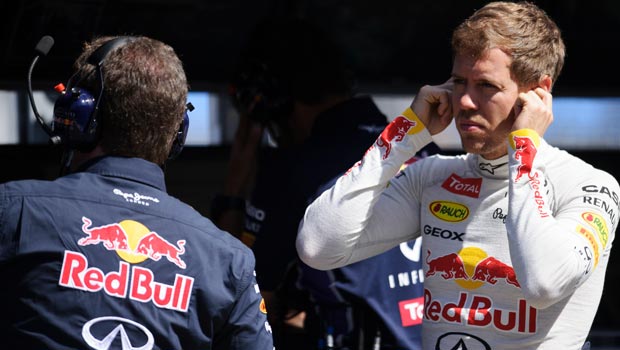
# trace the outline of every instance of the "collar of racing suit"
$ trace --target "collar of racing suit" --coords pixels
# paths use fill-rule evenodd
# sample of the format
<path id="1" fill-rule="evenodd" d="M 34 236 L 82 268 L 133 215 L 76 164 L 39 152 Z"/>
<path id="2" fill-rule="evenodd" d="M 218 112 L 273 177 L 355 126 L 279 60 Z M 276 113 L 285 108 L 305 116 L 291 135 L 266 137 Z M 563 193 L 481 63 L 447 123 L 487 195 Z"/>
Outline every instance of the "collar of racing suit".
<path id="1" fill-rule="evenodd" d="M 508 155 L 505 155 L 497 159 L 493 160 L 488 160 L 479 155 L 473 155 L 470 160 L 475 164 L 472 164 L 474 168 L 481 175 L 485 177 L 496 178 L 508 178 L 509 171 L 508 160 Z"/>

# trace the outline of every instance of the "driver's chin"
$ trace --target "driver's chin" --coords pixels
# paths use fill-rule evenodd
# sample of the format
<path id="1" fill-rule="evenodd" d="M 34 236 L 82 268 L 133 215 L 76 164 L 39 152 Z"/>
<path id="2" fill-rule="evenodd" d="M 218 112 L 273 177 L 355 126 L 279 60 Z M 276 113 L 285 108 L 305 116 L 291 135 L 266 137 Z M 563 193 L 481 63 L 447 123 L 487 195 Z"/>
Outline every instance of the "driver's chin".
<path id="1" fill-rule="evenodd" d="M 484 158 L 490 160 L 496 159 L 506 154 L 506 150 L 502 149 L 501 145 L 492 145 L 486 142 L 480 140 L 476 141 L 464 139 L 463 138 L 462 143 L 463 150 L 468 153 L 481 155 Z"/>

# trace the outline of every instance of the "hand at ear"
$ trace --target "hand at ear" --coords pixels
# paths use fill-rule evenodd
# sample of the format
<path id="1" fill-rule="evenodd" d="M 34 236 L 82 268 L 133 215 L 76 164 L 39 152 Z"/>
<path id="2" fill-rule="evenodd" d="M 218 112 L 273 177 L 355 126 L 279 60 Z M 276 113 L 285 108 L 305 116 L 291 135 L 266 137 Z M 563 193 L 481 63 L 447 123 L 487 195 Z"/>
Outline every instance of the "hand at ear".
<path id="1" fill-rule="evenodd" d="M 552 96 L 550 92 L 541 87 L 536 87 L 535 89 L 520 93 L 514 106 L 515 114 L 515 121 L 511 131 L 522 129 L 531 129 L 535 131 L 542 137 L 546 131 L 548 127 L 553 121 L 552 100 Z"/>

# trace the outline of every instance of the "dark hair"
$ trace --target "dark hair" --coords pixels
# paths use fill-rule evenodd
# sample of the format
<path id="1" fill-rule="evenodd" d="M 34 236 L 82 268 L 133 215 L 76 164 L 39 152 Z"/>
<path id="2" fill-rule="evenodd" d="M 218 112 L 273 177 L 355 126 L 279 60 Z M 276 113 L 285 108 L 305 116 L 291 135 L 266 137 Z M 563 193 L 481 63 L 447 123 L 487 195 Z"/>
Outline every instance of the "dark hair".
<path id="1" fill-rule="evenodd" d="M 455 29 L 452 39 L 453 55 L 464 54 L 478 58 L 487 50 L 493 48 L 499 48 L 513 59 L 510 69 L 517 82 L 522 86 L 538 83 L 543 76 L 549 75 L 554 83 L 557 79 L 564 64 L 565 46 L 561 37 L 561 33 L 555 22 L 541 9 L 532 3 L 526 2 L 513 3 L 500 1 L 489 3 L 477 11 Z"/>
<path id="2" fill-rule="evenodd" d="M 135 36 L 127 43 L 109 53 L 102 64 L 104 83 L 104 91 L 98 114 L 101 125 L 100 144 L 107 154 L 142 158 L 161 165 L 167 160 L 171 146 L 184 115 L 188 89 L 187 82 L 182 63 L 171 47 L 159 41 L 147 37 Z M 94 50 L 115 37 L 101 37 L 84 44 L 83 51 L 74 64 L 81 85 L 90 90 L 99 92 L 100 88 L 97 74 L 94 71 L 94 66 L 85 62 Z"/>

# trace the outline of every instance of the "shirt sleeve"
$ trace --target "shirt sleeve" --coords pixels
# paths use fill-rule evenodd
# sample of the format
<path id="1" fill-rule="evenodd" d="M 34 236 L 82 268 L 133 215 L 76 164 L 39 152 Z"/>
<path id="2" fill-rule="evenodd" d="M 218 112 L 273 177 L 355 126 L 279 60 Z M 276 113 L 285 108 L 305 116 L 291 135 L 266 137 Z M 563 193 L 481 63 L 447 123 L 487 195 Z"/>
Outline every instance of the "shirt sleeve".
<path id="1" fill-rule="evenodd" d="M 411 109 L 407 109 L 403 114 L 395 118 L 384 130 L 362 159 L 337 180 L 334 186 L 324 192 L 309 205 L 301 222 L 296 242 L 297 250 L 301 260 L 311 267 L 322 270 L 338 268 L 384 252 L 402 242 L 413 238 L 411 227 L 418 227 L 419 211 L 414 206 L 420 206 L 396 186 L 389 186 L 390 182 L 399 171 L 402 165 L 419 150 L 432 141 L 431 135 Z"/>
<path id="2" fill-rule="evenodd" d="M 585 206 L 583 191 L 588 189 L 577 181 L 565 181 L 577 177 L 585 178 L 606 191 L 591 191 L 590 195 L 597 201 L 613 203 L 612 194 L 620 193 L 617 181 L 610 175 L 591 167 L 571 169 L 554 183 L 548 183 L 546 174 L 549 169 L 543 160 L 545 152 L 551 151 L 552 147 L 545 143 L 534 130 L 524 129 L 511 133 L 509 137 L 509 213 L 506 223 L 512 262 L 523 292 L 528 300 L 537 308 L 546 308 L 561 300 L 573 292 L 590 277 L 598 266 L 603 256 L 609 253 L 617 222 L 598 206 Z M 561 195 L 562 199 L 552 211 L 551 202 Z M 615 201 L 617 206 L 617 194 Z"/>
<path id="3" fill-rule="evenodd" d="M 267 320 L 267 312 L 264 300 L 261 295 L 256 279 L 253 264 L 254 259 L 247 259 L 244 274 L 242 277 L 238 295 L 230 314 L 229 317 L 227 330 L 215 338 L 214 349 L 221 350 L 273 350 L 273 339 L 271 327 Z"/>

